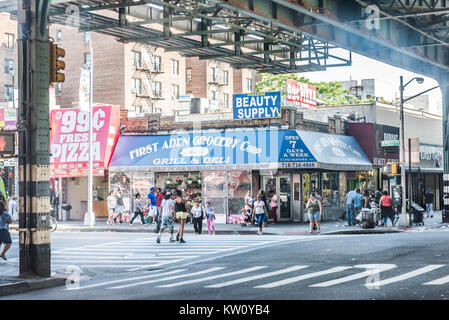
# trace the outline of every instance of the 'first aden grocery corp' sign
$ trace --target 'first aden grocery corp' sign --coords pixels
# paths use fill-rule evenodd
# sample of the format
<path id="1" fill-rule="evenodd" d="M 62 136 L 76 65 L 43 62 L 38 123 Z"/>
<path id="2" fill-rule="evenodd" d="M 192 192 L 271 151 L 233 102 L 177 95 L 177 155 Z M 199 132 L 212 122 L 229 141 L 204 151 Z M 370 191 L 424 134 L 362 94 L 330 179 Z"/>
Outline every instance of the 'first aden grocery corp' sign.
<path id="1" fill-rule="evenodd" d="M 276 118 L 281 118 L 281 96 L 280 92 L 267 92 L 263 93 L 235 94 L 233 96 L 233 109 L 234 119 L 240 119 L 244 120 L 249 119 Z"/>

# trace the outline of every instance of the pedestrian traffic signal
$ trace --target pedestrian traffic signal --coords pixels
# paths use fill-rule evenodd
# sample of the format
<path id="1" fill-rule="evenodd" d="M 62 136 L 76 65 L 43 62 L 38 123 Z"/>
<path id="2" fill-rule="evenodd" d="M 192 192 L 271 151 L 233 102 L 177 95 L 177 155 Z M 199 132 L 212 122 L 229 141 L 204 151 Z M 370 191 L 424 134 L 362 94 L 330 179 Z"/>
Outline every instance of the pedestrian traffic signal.
<path id="1" fill-rule="evenodd" d="M 59 82 L 64 82 L 65 80 L 65 75 L 59 71 L 66 69 L 65 68 L 65 62 L 59 59 L 65 57 L 65 50 L 61 48 L 57 47 L 59 46 L 53 43 L 50 43 L 50 83 Z"/>
<path id="2" fill-rule="evenodd" d="M 0 154 L 3 155 L 10 155 L 15 154 L 15 134 L 11 132 L 8 133 L 4 132 L 0 132 Z"/>

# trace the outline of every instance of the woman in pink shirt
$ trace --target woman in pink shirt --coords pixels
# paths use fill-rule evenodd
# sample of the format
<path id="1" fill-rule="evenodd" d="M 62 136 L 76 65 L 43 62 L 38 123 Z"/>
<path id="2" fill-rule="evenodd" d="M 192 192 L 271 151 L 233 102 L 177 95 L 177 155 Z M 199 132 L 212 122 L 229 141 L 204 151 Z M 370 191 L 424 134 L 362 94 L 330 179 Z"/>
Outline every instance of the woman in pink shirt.
<path id="1" fill-rule="evenodd" d="M 394 214 L 392 206 L 392 200 L 387 191 L 384 191 L 379 203 L 379 205 L 381 209 L 381 215 L 384 220 L 383 226 L 386 227 L 387 225 L 387 218 L 390 218 L 393 227 L 395 226 L 394 221 Z"/>
<path id="2" fill-rule="evenodd" d="M 272 211 L 273 224 L 276 224 L 277 222 L 277 214 L 278 202 L 279 198 L 278 197 L 274 191 L 272 191 L 271 203 L 270 204 Z"/>

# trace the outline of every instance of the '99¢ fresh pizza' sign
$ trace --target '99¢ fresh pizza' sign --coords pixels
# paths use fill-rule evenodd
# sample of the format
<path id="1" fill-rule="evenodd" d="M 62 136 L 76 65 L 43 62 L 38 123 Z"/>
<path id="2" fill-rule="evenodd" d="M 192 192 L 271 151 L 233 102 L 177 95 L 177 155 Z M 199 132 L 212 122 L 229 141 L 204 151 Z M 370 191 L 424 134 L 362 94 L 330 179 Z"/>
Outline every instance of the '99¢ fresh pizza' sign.
<path id="1" fill-rule="evenodd" d="M 51 114 L 51 127 L 50 144 L 51 153 L 50 164 L 56 169 L 66 169 L 87 168 L 89 157 L 89 113 L 76 108 L 67 109 L 53 110 Z M 104 107 L 93 107 L 92 124 L 93 131 L 92 140 L 93 167 L 103 167 L 108 165 L 112 150 L 119 133 L 119 122 L 118 107 L 104 106 Z"/>

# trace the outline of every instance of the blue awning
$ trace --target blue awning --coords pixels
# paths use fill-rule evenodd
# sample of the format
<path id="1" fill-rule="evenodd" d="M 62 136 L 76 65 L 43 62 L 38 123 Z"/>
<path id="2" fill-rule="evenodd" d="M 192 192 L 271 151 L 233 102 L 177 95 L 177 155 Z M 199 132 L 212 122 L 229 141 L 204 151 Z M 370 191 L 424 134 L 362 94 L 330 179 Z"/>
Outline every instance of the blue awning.
<path id="1" fill-rule="evenodd" d="M 222 170 L 278 169 L 283 168 L 320 168 L 334 170 L 371 170 L 371 164 L 353 137 L 295 130 L 256 129 L 232 130 L 194 132 L 166 135 L 138 136 L 121 136 L 118 141 L 109 168 L 113 171 L 125 170 L 176 171 Z"/>

